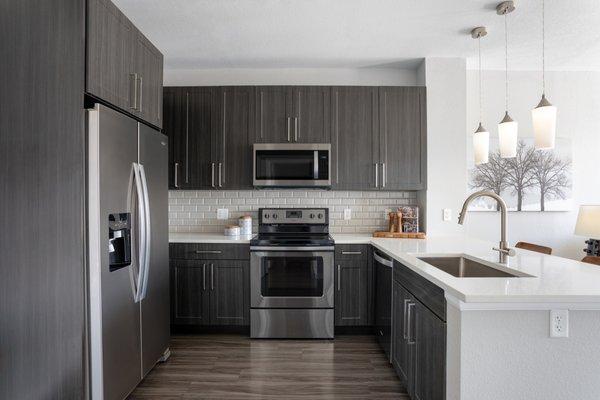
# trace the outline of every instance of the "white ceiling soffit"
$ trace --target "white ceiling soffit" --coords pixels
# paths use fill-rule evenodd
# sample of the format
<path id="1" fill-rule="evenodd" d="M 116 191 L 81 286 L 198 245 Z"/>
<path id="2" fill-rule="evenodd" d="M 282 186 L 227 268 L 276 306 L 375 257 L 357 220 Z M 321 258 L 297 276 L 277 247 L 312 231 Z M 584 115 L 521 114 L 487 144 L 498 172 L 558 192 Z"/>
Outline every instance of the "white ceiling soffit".
<path id="1" fill-rule="evenodd" d="M 476 43 L 468 34 L 472 26 L 487 25 L 489 34 L 482 42 L 485 69 L 504 69 L 504 21 L 494 12 L 498 1 L 451 0 L 113 0 L 121 9 L 163 52 L 167 69 L 236 68 L 356 68 L 371 67 L 414 68 L 423 57 L 467 57 L 470 68 L 476 68 Z M 600 70 L 600 0 L 546 0 L 546 20 L 547 68 L 555 70 Z M 509 16 L 509 68 L 520 70 L 539 70 L 541 66 L 541 0 L 516 1 L 517 10 Z"/>

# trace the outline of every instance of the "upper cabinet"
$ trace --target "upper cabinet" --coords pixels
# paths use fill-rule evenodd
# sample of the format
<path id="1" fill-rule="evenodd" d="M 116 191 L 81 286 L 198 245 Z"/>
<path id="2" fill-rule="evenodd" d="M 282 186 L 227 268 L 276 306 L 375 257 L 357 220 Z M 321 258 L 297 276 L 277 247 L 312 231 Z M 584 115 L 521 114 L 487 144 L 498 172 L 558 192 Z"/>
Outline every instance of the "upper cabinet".
<path id="1" fill-rule="evenodd" d="M 163 56 L 110 0 L 88 0 L 87 15 L 87 25 L 86 92 L 140 118 L 155 126 L 162 127 L 162 82 Z"/>
<path id="2" fill-rule="evenodd" d="M 330 88 L 319 86 L 263 86 L 256 88 L 256 133 L 255 142 L 262 143 L 284 143 L 288 142 L 311 143 L 330 143 Z"/>

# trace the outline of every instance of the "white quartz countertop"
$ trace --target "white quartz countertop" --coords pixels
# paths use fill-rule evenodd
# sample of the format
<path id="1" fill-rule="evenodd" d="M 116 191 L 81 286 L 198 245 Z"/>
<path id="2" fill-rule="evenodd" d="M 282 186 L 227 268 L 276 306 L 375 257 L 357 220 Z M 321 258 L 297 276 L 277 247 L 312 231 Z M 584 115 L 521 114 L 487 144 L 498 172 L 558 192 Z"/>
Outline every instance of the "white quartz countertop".
<path id="1" fill-rule="evenodd" d="M 453 255 L 465 254 L 488 262 L 497 263 L 498 253 L 490 249 L 497 244 L 460 235 L 452 236 L 429 237 L 425 239 L 398 239 L 374 238 L 366 234 L 332 234 L 336 244 L 372 244 L 375 248 L 401 263 L 443 289 L 449 295 L 460 301 L 468 303 L 597 303 L 600 308 L 600 266 L 583 263 L 574 260 L 517 249 L 517 256 L 509 258 L 508 266 L 499 266 L 498 269 L 509 268 L 520 273 L 531 275 L 531 277 L 489 278 L 457 278 L 418 259 L 418 256 Z M 230 238 L 216 234 L 198 234 L 170 233 L 170 242 L 207 243 L 248 243 L 251 237 Z"/>

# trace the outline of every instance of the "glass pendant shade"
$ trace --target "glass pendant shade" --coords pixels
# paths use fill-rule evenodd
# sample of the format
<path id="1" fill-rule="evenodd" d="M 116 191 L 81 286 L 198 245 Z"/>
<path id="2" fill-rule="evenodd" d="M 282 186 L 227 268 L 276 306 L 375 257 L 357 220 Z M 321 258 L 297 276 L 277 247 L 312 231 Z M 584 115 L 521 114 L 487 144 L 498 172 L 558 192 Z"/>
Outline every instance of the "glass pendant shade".
<path id="1" fill-rule="evenodd" d="M 535 143 L 535 149 L 551 149 L 555 147 L 556 126 L 557 114 L 557 108 L 550 103 L 549 102 L 543 94 L 539 104 L 532 111 L 532 118 Z"/>
<path id="2" fill-rule="evenodd" d="M 513 120 L 508 114 L 508 112 L 506 112 L 505 116 L 498 126 L 499 142 L 500 154 L 502 158 L 510 158 L 516 156 L 518 136 L 518 122 Z"/>
<path id="3" fill-rule="evenodd" d="M 474 132 L 473 136 L 473 140 L 474 158 L 475 165 L 486 164 L 489 160 L 489 133 L 480 122 L 478 129 Z"/>

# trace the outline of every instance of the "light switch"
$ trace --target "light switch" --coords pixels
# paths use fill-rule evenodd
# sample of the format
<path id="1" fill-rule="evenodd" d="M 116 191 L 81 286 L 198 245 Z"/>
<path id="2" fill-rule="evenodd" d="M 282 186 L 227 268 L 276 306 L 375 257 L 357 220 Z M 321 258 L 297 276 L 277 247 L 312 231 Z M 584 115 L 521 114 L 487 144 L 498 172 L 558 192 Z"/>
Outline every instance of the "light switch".
<path id="1" fill-rule="evenodd" d="M 220 220 L 225 220 L 229 218 L 228 208 L 221 208 L 221 209 L 217 209 L 217 219 Z"/>
<path id="2" fill-rule="evenodd" d="M 444 208 L 446 209 L 443 209 L 443 221 L 451 221 L 452 217 L 452 210 L 448 208 Z"/>

